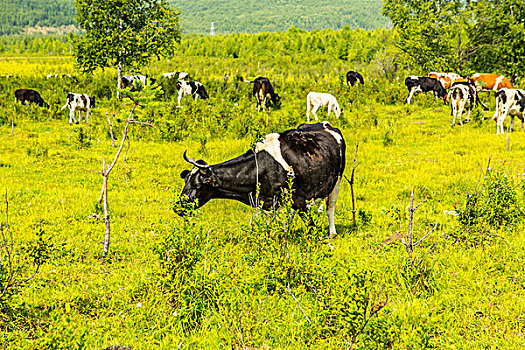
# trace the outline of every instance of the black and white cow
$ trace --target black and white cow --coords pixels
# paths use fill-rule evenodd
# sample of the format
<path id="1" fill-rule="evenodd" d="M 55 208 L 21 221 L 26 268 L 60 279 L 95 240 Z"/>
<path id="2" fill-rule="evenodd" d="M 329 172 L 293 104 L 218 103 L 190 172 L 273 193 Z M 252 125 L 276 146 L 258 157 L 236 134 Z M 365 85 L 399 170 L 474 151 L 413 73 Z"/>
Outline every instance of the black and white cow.
<path id="1" fill-rule="evenodd" d="M 345 142 L 340 131 L 326 122 L 315 124 L 301 124 L 298 128 L 267 135 L 264 140 L 256 144 L 255 151 L 250 150 L 236 158 L 219 164 L 209 165 L 201 160 L 197 161 L 188 159 L 185 151 L 184 159 L 195 167 L 191 170 L 183 170 L 180 177 L 186 181 L 179 203 L 183 209 L 176 212 L 180 215 L 184 215 L 184 209 L 191 205 L 202 206 L 212 199 L 216 198 L 236 200 L 251 206 L 260 206 L 266 210 L 279 206 L 283 190 L 287 189 L 288 178 L 293 177 L 292 207 L 303 215 L 308 206 L 321 199 L 328 198 L 327 212 L 329 220 L 329 233 L 331 238 L 337 234 L 334 221 L 335 206 L 345 165 Z"/>
<path id="2" fill-rule="evenodd" d="M 464 122 L 468 122 L 471 120 L 469 118 L 471 110 L 477 105 L 481 105 L 486 112 L 488 109 L 479 99 L 478 93 L 475 86 L 468 81 L 460 82 L 455 81 L 452 85 L 445 99 L 451 103 L 451 115 L 453 116 L 453 120 L 452 125 L 454 125 L 457 116 L 460 125 L 462 125 L 461 117 L 464 110 L 468 111 Z"/>
<path id="3" fill-rule="evenodd" d="M 95 97 L 91 97 L 85 94 L 78 94 L 69 92 L 67 97 L 67 101 L 65 105 L 60 109 L 63 110 L 69 106 L 70 114 L 69 122 L 70 126 L 73 122 L 77 124 L 81 121 L 82 111 L 86 111 L 86 124 L 88 124 L 90 111 L 91 108 L 95 107 Z M 75 112 L 78 111 L 79 115 L 78 122 L 75 118 Z"/>
<path id="4" fill-rule="evenodd" d="M 348 71 L 346 75 L 346 83 L 348 87 L 348 85 L 355 86 L 353 85 L 359 81 L 362 84 L 364 84 L 364 80 L 362 75 L 359 73 L 355 71 Z"/>
<path id="5" fill-rule="evenodd" d="M 510 130 L 512 130 L 515 116 L 522 120 L 522 129 L 524 128 L 525 120 L 524 116 L 525 108 L 525 90 L 516 89 L 502 88 L 496 94 L 496 111 L 492 118 L 492 119 L 497 121 L 497 134 L 504 133 L 503 123 L 507 115 L 510 115 L 511 119 L 510 124 Z"/>
<path id="6" fill-rule="evenodd" d="M 409 92 L 409 94 L 406 100 L 407 104 L 411 104 L 413 95 L 417 92 L 422 92 L 426 93 L 431 91 L 440 98 L 445 99 L 447 92 L 439 81 L 435 78 L 415 76 L 408 76 L 405 80 L 405 84 Z"/>
<path id="7" fill-rule="evenodd" d="M 193 96 L 196 102 L 198 98 L 204 99 L 208 99 L 209 97 L 203 84 L 199 82 L 195 81 L 188 81 L 180 80 L 176 83 L 176 87 L 178 92 L 178 103 L 179 107 L 183 96 Z"/>
<path id="8" fill-rule="evenodd" d="M 37 91 L 30 89 L 18 89 L 14 92 L 15 96 L 15 103 L 19 102 L 23 104 L 26 102 L 30 104 L 33 103 L 37 104 L 41 107 L 49 107 L 49 104 L 45 102 Z"/>
<path id="9" fill-rule="evenodd" d="M 253 91 L 253 96 L 256 97 L 257 103 L 257 111 L 265 110 L 266 108 L 267 99 L 269 98 L 274 106 L 280 106 L 280 96 L 275 92 L 273 87 L 268 78 L 264 77 L 258 77 L 253 81 L 246 81 L 254 84 Z"/>
<path id="10" fill-rule="evenodd" d="M 122 77 L 122 89 L 128 89 L 133 92 L 133 91 L 137 91 L 140 89 L 139 86 L 138 81 L 143 86 L 155 83 L 155 79 L 154 78 L 150 78 L 143 75 L 126 75 Z"/>

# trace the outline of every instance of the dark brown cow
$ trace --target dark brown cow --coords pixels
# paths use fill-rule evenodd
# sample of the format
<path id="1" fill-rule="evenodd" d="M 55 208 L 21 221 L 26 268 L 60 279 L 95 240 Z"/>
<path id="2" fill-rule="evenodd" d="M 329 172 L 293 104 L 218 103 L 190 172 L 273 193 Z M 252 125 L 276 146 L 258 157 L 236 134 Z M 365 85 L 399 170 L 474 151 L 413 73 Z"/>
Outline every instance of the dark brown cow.
<path id="1" fill-rule="evenodd" d="M 264 77 L 259 77 L 250 83 L 254 83 L 253 92 L 253 96 L 255 96 L 257 100 L 257 111 L 266 110 L 266 103 L 268 98 L 270 98 L 274 106 L 280 106 L 280 99 L 279 95 L 275 93 L 274 89 L 268 78 Z"/>
<path id="2" fill-rule="evenodd" d="M 23 105 L 26 102 L 30 103 L 29 104 L 33 103 L 37 104 L 41 107 L 49 107 L 49 104 L 45 102 L 37 91 L 30 89 L 19 89 L 15 91 L 15 103 L 20 101 Z"/>

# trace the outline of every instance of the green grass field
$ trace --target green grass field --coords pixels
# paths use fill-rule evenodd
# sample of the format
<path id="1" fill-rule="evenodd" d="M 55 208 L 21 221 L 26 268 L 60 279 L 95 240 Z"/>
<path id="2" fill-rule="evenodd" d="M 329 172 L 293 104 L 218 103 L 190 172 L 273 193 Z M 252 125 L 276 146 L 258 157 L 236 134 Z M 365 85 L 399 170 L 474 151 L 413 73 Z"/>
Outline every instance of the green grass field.
<path id="1" fill-rule="evenodd" d="M 33 279 L 18 286 L 0 302 L 0 349 L 103 349 L 114 344 L 141 349 L 344 349 L 354 340 L 353 349 L 519 349 L 525 347 L 525 288 L 523 216 L 525 159 L 525 133 L 518 127 L 508 135 L 497 135 L 493 120 L 494 96 L 481 96 L 493 109 L 488 112 L 474 111 L 471 124 L 451 126 L 450 107 L 429 95 L 416 95 L 414 105 L 405 105 L 406 91 L 404 85 L 371 78 L 365 86 L 352 90 L 341 84 L 333 69 L 322 79 L 286 74 L 272 79 L 283 102 L 282 108 L 258 114 L 248 85 L 224 86 L 217 77 L 223 76 L 222 65 L 195 59 L 193 69 L 204 72 L 198 79 L 206 85 L 211 100 L 192 102 L 188 98 L 178 110 L 175 96 L 163 97 L 137 110 L 137 119 L 154 123 L 154 127 L 132 125 L 126 161 L 123 154 L 109 178 L 111 234 L 110 255 L 104 256 L 102 249 L 105 228 L 102 212 L 97 202 L 102 184 L 102 161 L 112 161 L 117 148 L 112 147 L 105 113 L 114 114 L 117 145 L 131 104 L 103 93 L 114 86 L 110 72 L 100 73 L 77 84 L 46 81 L 45 74 L 72 69 L 71 61 L 55 64 L 37 61 L 25 69 L 32 74 L 1 82 L 0 105 L 0 162 L 1 218 L 6 236 L 6 199 L 9 205 L 9 223 L 14 242 L 13 263 L 23 264 L 41 232 L 47 244 L 47 259 Z M 347 144 L 347 167 L 345 173 L 350 178 L 356 145 L 359 141 L 355 179 L 357 228 L 353 228 L 351 191 L 348 182 L 342 182 L 336 213 L 337 238 L 328 240 L 326 214 L 311 210 L 319 228 L 309 231 L 298 217 L 290 225 L 287 208 L 268 216 L 234 201 L 214 200 L 186 218 L 177 217 L 171 209 L 184 184 L 178 174 L 191 166 L 181 158 L 187 148 L 189 156 L 216 164 L 245 152 L 263 134 L 281 131 L 305 122 L 306 98 L 308 91 L 322 91 L 334 93 L 344 110 L 340 120 L 330 118 L 331 124 L 341 129 Z M 59 112 L 68 90 L 78 92 L 82 87 L 99 98 L 88 125 L 69 125 L 67 111 Z M 485 215 L 477 224 L 465 225 L 452 213 L 465 212 L 467 197 L 479 190 L 479 207 L 484 214 L 493 208 L 509 216 L 495 225 Z M 18 87 L 36 87 L 51 106 L 49 110 L 13 104 L 12 92 Z M 415 247 L 412 262 L 402 241 L 408 231 L 408 210 L 412 189 L 415 203 L 422 203 L 414 213 L 413 232 L 415 242 L 438 224 L 436 230 Z M 182 56 L 167 63 L 155 63 L 150 69 L 154 72 L 168 71 L 187 62 Z M 21 71 L 16 61 L 1 61 L 0 75 Z M 2 286 L 9 274 L 6 254 L 0 255 Z M 262 66 L 269 78 L 279 68 L 268 64 Z M 20 276 L 32 274 L 30 261 Z M 246 76 L 256 75 L 255 68 L 247 66 Z M 515 202 L 495 202 L 499 198 L 515 198 Z M 383 306 L 367 323 L 368 316 Z"/>

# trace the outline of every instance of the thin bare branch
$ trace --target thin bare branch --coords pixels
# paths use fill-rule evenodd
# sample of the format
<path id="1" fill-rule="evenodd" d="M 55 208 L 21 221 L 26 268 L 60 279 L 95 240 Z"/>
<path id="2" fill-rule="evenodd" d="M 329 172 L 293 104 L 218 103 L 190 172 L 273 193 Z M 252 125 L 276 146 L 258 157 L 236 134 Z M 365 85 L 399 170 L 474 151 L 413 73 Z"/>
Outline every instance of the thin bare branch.
<path id="1" fill-rule="evenodd" d="M 438 224 L 437 222 L 432 229 L 423 237 L 414 243 L 413 246 L 416 246 L 429 236 L 436 228 L 437 228 Z"/>
<path id="2" fill-rule="evenodd" d="M 287 290 L 293 298 L 304 316 L 308 322 L 308 323 L 312 323 L 311 322 L 309 318 L 306 314 L 298 300 L 297 300 L 290 287 L 288 282 Z"/>
<path id="3" fill-rule="evenodd" d="M 350 344 L 348 348 L 346 349 L 351 350 L 357 339 L 357 338 L 364 330 L 369 321 L 380 311 L 386 306 L 389 300 L 390 296 L 390 294 L 385 301 L 381 302 L 377 303 L 379 304 L 372 305 L 372 309 L 370 314 L 358 332 L 353 336 Z M 381 290 L 379 294 L 381 294 L 382 288 L 381 289 Z"/>

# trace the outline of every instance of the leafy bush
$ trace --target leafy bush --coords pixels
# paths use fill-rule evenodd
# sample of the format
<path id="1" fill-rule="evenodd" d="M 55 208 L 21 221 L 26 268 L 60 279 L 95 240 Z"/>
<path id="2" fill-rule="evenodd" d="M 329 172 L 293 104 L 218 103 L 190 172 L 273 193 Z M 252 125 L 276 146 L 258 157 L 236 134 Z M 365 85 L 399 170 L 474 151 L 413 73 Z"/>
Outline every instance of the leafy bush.
<path id="1" fill-rule="evenodd" d="M 483 187 L 480 192 L 476 192 L 472 194 L 467 194 L 465 208 L 458 211 L 458 220 L 460 227 L 453 234 L 454 238 L 476 245 L 485 242 L 491 241 L 496 237 L 492 231 L 504 228 L 514 228 L 522 220 L 523 210 L 520 206 L 518 191 L 520 184 L 510 179 L 506 173 L 493 169 L 488 171 L 485 177 Z"/>

